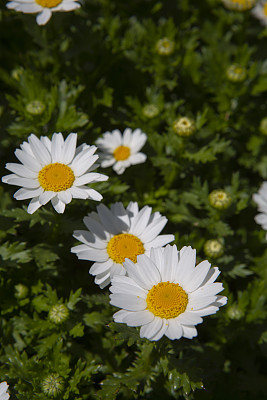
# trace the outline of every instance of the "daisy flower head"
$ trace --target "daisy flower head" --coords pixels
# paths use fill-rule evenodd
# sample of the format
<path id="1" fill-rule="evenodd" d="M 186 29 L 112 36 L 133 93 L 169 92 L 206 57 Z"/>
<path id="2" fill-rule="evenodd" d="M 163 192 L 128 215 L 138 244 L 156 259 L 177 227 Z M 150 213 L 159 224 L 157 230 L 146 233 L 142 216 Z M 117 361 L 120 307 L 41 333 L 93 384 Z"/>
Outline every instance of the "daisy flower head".
<path id="1" fill-rule="evenodd" d="M 65 209 L 65 205 L 71 202 L 72 198 L 86 199 L 90 199 L 98 201 L 102 200 L 102 195 L 85 184 L 103 181 L 109 179 L 106 175 L 90 172 L 96 168 L 95 162 L 99 156 L 94 154 L 97 148 L 84 144 L 76 148 L 77 134 L 73 133 L 69 134 L 65 141 L 61 133 L 54 133 L 51 140 L 47 137 L 38 138 L 33 134 L 29 135 L 28 142 L 23 143 L 15 152 L 16 156 L 22 164 L 14 163 L 7 163 L 6 168 L 14 173 L 2 177 L 2 182 L 23 187 L 14 194 L 15 199 L 19 200 L 32 199 L 28 207 L 28 213 L 32 214 L 40 207 L 51 201 L 54 208 L 58 213 L 63 213 Z"/>
<path id="2" fill-rule="evenodd" d="M 145 144 L 148 136 L 139 129 L 135 129 L 133 132 L 130 128 L 126 128 L 122 134 L 118 129 L 109 132 L 105 132 L 102 138 L 97 139 L 96 143 L 101 151 L 100 157 L 101 167 L 106 168 L 112 166 L 113 170 L 119 175 L 124 173 L 125 169 L 132 165 L 139 164 L 145 162 L 147 157 L 144 153 L 138 152 Z"/>
<path id="3" fill-rule="evenodd" d="M 255 17 L 263 24 L 261 25 L 267 26 L 267 1 L 262 0 L 264 1 L 259 1 L 256 5 L 251 11 L 254 16 Z"/>
<path id="4" fill-rule="evenodd" d="M 217 295 L 223 290 L 222 283 L 214 282 L 220 273 L 218 267 L 210 268 L 210 263 L 206 260 L 196 266 L 196 251 L 189 247 L 183 247 L 179 253 L 175 245 L 163 248 L 151 249 L 150 257 L 143 255 L 138 256 L 136 265 L 129 259 L 125 260 L 124 266 L 127 272 L 127 276 L 115 276 L 112 280 L 110 300 L 111 304 L 122 309 L 114 314 L 114 322 L 123 323 L 133 327 L 141 326 L 140 336 L 156 342 L 164 335 L 173 340 L 183 337 L 190 339 L 198 335 L 195 325 L 203 322 L 202 317 L 216 313 L 227 301 L 226 297 Z"/>
<path id="5" fill-rule="evenodd" d="M 9 386 L 7 383 L 8 382 L 4 382 L 0 383 L 0 400 L 8 400 L 10 396 L 7 392 L 7 390 Z"/>
<path id="6" fill-rule="evenodd" d="M 152 208 L 147 206 L 139 210 L 137 202 L 130 202 L 125 209 L 122 203 L 119 202 L 112 205 L 110 209 L 101 203 L 97 208 L 97 213 L 93 212 L 83 219 L 88 230 L 79 230 L 75 231 L 73 236 L 84 244 L 72 248 L 71 252 L 76 253 L 78 259 L 84 260 L 95 261 L 88 272 L 96 277 L 94 282 L 103 288 L 109 284 L 111 278 L 115 275 L 125 275 L 126 271 L 123 264 L 127 257 L 135 264 L 138 255 L 143 254 L 149 255 L 151 248 L 163 246 L 174 240 L 174 235 L 159 235 L 167 222 L 167 218 L 163 216 L 158 212 L 152 213 Z"/>
<path id="7" fill-rule="evenodd" d="M 258 192 L 253 195 L 253 199 L 256 204 L 258 205 L 258 210 L 260 213 L 256 215 L 255 220 L 257 224 L 261 225 L 263 229 L 267 231 L 267 183 L 265 180 L 261 186 Z"/>
<path id="8" fill-rule="evenodd" d="M 222 0 L 222 2 L 227 9 L 238 11 L 245 11 L 251 9 L 255 4 L 257 0 Z"/>
<path id="9" fill-rule="evenodd" d="M 17 10 L 15 11 L 22 12 L 28 14 L 33 14 L 38 13 L 37 18 L 36 16 L 36 21 L 38 25 L 45 25 L 49 21 L 51 17 L 53 12 L 62 11 L 71 11 L 80 8 L 80 4 L 75 0 L 14 0 L 7 3 L 7 8 Z"/>

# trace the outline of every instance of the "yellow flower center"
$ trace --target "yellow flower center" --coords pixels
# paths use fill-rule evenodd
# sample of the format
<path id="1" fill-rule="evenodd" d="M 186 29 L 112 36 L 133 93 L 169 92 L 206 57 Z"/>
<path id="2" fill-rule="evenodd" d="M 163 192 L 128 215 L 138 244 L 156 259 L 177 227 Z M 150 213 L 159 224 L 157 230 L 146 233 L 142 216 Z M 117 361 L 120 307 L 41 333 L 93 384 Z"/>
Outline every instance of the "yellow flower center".
<path id="1" fill-rule="evenodd" d="M 161 282 L 158 284 L 153 286 L 149 291 L 146 299 L 147 305 L 147 309 L 152 312 L 156 316 L 162 318 L 168 319 L 176 317 L 185 311 L 188 303 L 188 296 L 186 292 L 177 284 L 168 282 Z"/>
<path id="2" fill-rule="evenodd" d="M 145 250 L 143 244 L 140 239 L 133 235 L 125 233 L 126 234 L 118 234 L 111 238 L 107 246 L 107 252 L 110 258 L 117 263 L 123 263 L 125 260 L 125 258 L 128 258 L 135 263 L 137 262 L 137 255 L 144 254 Z"/>
<path id="3" fill-rule="evenodd" d="M 71 168 L 64 164 L 58 163 L 54 163 L 45 166 L 38 174 L 38 179 L 41 185 L 45 191 L 51 191 L 58 192 L 66 190 L 71 187 L 75 179 L 74 173 Z"/>
<path id="4" fill-rule="evenodd" d="M 61 0 L 35 0 L 35 2 L 39 5 L 43 7 L 50 8 L 56 7 L 58 5 L 63 1 Z"/>
<path id="5" fill-rule="evenodd" d="M 263 8 L 263 12 L 266 17 L 267 17 L 267 3 L 265 3 Z"/>
<path id="6" fill-rule="evenodd" d="M 113 153 L 114 157 L 117 161 L 122 161 L 128 159 L 130 155 L 130 148 L 126 146 L 118 146 Z"/>

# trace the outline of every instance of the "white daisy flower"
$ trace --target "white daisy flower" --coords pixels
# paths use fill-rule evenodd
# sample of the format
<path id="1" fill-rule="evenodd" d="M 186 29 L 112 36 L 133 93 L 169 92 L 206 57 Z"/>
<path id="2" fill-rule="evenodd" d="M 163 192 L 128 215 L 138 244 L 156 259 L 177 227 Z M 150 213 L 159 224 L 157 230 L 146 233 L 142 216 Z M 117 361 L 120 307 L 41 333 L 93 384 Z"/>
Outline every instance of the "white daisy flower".
<path id="1" fill-rule="evenodd" d="M 172 340 L 184 337 L 190 339 L 198 335 L 195 325 L 203 322 L 202 317 L 208 315 L 216 313 L 221 305 L 226 304 L 228 298 L 216 295 L 223 290 L 222 283 L 214 283 L 220 272 L 217 267 L 210 269 L 210 263 L 206 260 L 195 267 L 196 259 L 196 251 L 189 247 L 183 247 L 179 253 L 176 247 L 168 245 L 164 248 L 151 249 L 150 257 L 143 255 L 138 256 L 136 265 L 129 259 L 125 260 L 124 265 L 128 276 L 115 276 L 112 280 L 110 300 L 111 304 L 122 309 L 114 314 L 114 322 L 125 323 L 129 326 L 141 326 L 140 336 L 152 340 L 158 340 L 164 335 Z"/>
<path id="2" fill-rule="evenodd" d="M 260 213 L 255 216 L 255 220 L 257 224 L 261 225 L 263 229 L 267 231 L 267 183 L 265 180 L 261 186 L 258 192 L 259 193 L 254 194 L 253 197 L 254 202 L 258 205 L 258 210 Z"/>
<path id="3" fill-rule="evenodd" d="M 103 134 L 103 138 L 97 139 L 96 143 L 99 148 L 102 152 L 100 155 L 101 168 L 106 168 L 112 166 L 114 171 L 119 175 L 123 173 L 128 166 L 139 164 L 145 162 L 147 157 L 144 153 L 138 152 L 144 145 L 147 139 L 147 135 L 139 129 L 132 130 L 128 128 L 122 133 L 116 129 L 111 132 L 107 132 Z"/>
<path id="4" fill-rule="evenodd" d="M 116 203 L 112 205 L 110 211 L 105 205 L 101 204 L 97 207 L 98 213 L 93 212 L 84 218 L 84 222 L 89 231 L 79 230 L 75 231 L 73 236 L 84 244 L 72 248 L 71 252 L 75 253 L 79 259 L 84 260 L 95 261 L 88 272 L 96 277 L 94 282 L 103 288 L 109 284 L 111 278 L 115 275 L 125 275 L 126 271 L 123 265 L 125 258 L 129 258 L 134 264 L 136 261 L 136 257 L 141 254 L 149 254 L 152 247 L 158 247 L 163 246 L 174 240 L 174 235 L 159 235 L 167 222 L 167 218 L 163 216 L 158 212 L 152 214 L 152 208 L 147 206 L 143 207 L 140 211 L 137 202 L 130 202 L 126 209 L 124 207 L 122 203 Z"/>
<path id="5" fill-rule="evenodd" d="M 7 383 L 8 382 L 4 382 L 0 383 L 0 400 L 8 400 L 10 396 L 7 392 L 7 390 L 9 386 Z"/>
<path id="6" fill-rule="evenodd" d="M 38 25 L 44 25 L 48 22 L 52 15 L 52 12 L 63 11 L 70 11 L 75 9 L 80 8 L 80 4 L 75 0 L 15 0 L 9 2 L 6 4 L 7 8 L 16 10 L 16 11 L 25 13 L 29 14 L 33 14 L 38 13 L 36 20 Z"/>
<path id="7" fill-rule="evenodd" d="M 65 205 L 71 202 L 72 198 L 89 199 L 100 201 L 103 197 L 96 191 L 84 185 L 95 182 L 106 181 L 108 176 L 97 173 L 90 172 L 96 168 L 95 162 L 99 156 L 94 154 L 97 148 L 84 144 L 76 148 L 77 134 L 73 133 L 69 134 L 65 141 L 61 133 L 54 133 L 51 140 L 47 137 L 42 137 L 39 139 L 33 134 L 29 135 L 28 142 L 23 142 L 20 149 L 15 150 L 16 156 L 22 164 L 12 163 L 6 164 L 6 168 L 14 173 L 2 177 L 2 182 L 23 187 L 14 194 L 15 199 L 19 200 L 32 199 L 28 207 L 28 213 L 32 214 L 40 207 L 51 201 L 54 208 L 58 213 L 63 213 L 65 209 Z"/>
<path id="8" fill-rule="evenodd" d="M 252 10 L 251 13 L 258 19 L 259 19 L 262 24 L 262 25 L 267 26 L 267 1 L 266 1 L 262 0 L 264 1 L 259 1 L 256 5 Z"/>

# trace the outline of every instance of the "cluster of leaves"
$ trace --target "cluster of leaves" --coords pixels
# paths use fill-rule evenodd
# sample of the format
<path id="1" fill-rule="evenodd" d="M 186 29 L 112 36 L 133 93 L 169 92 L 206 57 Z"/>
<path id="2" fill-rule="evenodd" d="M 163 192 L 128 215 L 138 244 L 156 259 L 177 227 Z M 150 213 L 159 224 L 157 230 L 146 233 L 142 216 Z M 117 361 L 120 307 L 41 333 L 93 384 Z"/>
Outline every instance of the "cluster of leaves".
<path id="1" fill-rule="evenodd" d="M 70 251 L 75 242 L 71 233 L 81 227 L 83 217 L 96 208 L 94 202 L 73 200 L 63 215 L 58 215 L 47 205 L 32 215 L 27 214 L 25 206 L 12 199 L 14 187 L 2 187 L 0 194 L 0 281 L 1 321 L 0 376 L 9 383 L 12 400 L 45 399 L 53 395 L 59 399 L 182 399 L 218 400 L 228 398 L 247 400 L 265 398 L 266 386 L 267 255 L 265 233 L 253 222 L 256 209 L 250 197 L 267 177 L 266 136 L 259 131 L 260 120 L 267 116 L 266 92 L 267 88 L 266 32 L 249 12 L 226 11 L 220 0 L 143 1 L 139 0 L 123 1 L 94 0 L 85 2 L 76 13 L 56 13 L 46 27 L 37 27 L 34 16 L 9 11 L 3 6 L 0 11 L 1 26 L 0 113 L 1 125 L 0 152 L 2 161 L 1 176 L 5 175 L 4 162 L 16 162 L 13 152 L 30 133 L 50 136 L 54 132 L 78 132 L 80 142 L 91 144 L 106 130 L 140 127 L 148 136 L 148 142 L 143 151 L 149 156 L 145 165 L 133 166 L 118 178 L 110 168 L 108 181 L 97 185 L 107 206 L 116 201 L 138 201 L 140 206 L 149 205 L 166 215 L 169 221 L 165 233 L 175 233 L 177 247 L 189 245 L 197 249 L 198 261 L 206 258 L 203 248 L 207 239 L 220 239 L 224 245 L 224 254 L 212 262 L 220 268 L 228 303 L 217 315 L 207 318 L 204 324 L 198 327 L 199 335 L 192 341 L 185 339 L 172 342 L 164 338 L 155 343 L 140 338 L 138 329 L 112 322 L 113 307 L 108 304 L 108 289 L 101 291 L 88 274 L 89 262 L 78 261 Z M 225 211 L 216 210 L 209 204 L 208 195 L 213 189 L 224 189 L 231 195 L 232 205 Z M 196 131 L 191 137 L 180 137 L 173 130 L 173 122 L 182 115 L 195 120 Z M 225 73 L 232 63 L 245 67 L 246 77 L 243 82 L 231 82 Z M 49 312 L 55 305 L 64 305 L 69 315 L 59 324 L 49 318 Z M 171 55 L 158 54 L 156 44 L 163 37 L 175 43 Z M 58 391 L 46 392 L 43 383 L 51 376 L 62 383 Z M 157 111 L 151 116 L 145 112 L 146 105 L 153 105 Z"/>

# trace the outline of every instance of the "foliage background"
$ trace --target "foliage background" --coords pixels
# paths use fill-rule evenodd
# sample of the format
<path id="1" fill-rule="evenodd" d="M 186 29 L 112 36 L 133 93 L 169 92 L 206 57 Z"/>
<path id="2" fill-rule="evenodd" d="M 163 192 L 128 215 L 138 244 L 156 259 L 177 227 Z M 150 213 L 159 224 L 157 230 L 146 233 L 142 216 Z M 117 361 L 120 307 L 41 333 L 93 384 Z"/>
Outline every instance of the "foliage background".
<path id="1" fill-rule="evenodd" d="M 58 374 L 64 382 L 64 389 L 58 394 L 57 399 L 199 399 L 212 400 L 231 399 L 254 400 L 266 398 L 267 339 L 266 316 L 267 255 L 265 234 L 253 220 L 257 210 L 251 198 L 267 175 L 267 138 L 259 130 L 260 120 L 266 116 L 267 64 L 266 38 L 267 32 L 251 14 L 226 10 L 219 0 L 184 0 L 174 1 L 128 0 L 86 0 L 78 12 L 56 13 L 44 28 L 37 25 L 34 16 L 8 11 L 2 3 L 0 14 L 0 55 L 1 175 L 6 175 L 5 162 L 16 162 L 14 151 L 32 132 L 39 136 L 61 131 L 66 135 L 71 131 L 78 132 L 79 142 L 91 144 L 106 130 L 140 127 L 149 137 L 144 151 L 148 156 L 147 164 L 131 167 L 119 178 L 111 169 L 102 172 L 110 174 L 110 180 L 96 186 L 104 196 L 104 203 L 138 201 L 140 206 L 149 205 L 169 218 L 164 233 L 175 233 L 178 249 L 187 244 L 197 249 L 198 261 L 206 258 L 202 248 L 206 240 L 216 238 L 223 240 L 225 251 L 219 259 L 208 259 L 220 268 L 228 304 L 198 327 L 198 338 L 170 342 L 165 338 L 155 343 L 139 338 L 138 330 L 112 322 L 113 307 L 108 304 L 108 289 L 100 290 L 88 273 L 90 263 L 79 261 L 69 250 L 76 242 L 72 237 L 73 230 L 83 228 L 82 218 L 96 208 L 96 202 L 75 200 L 67 207 L 64 215 L 57 215 L 49 204 L 30 216 L 26 211 L 26 203 L 13 200 L 14 187 L 2 184 L 0 199 L 0 279 L 1 323 L 0 376 L 10 384 L 11 400 L 47 399 L 41 382 L 52 374 Z M 224 211 L 215 210 L 208 202 L 208 193 L 217 188 L 228 190 L 233 200 L 231 207 Z M 193 136 L 183 138 L 176 135 L 172 128 L 173 121 L 184 114 L 196 120 L 197 129 Z M 52 323 L 48 318 L 49 309 L 55 304 L 65 304 L 71 314 L 63 324 Z M 241 83 L 227 80 L 226 69 L 236 62 L 247 69 L 246 79 Z M 155 48 L 156 42 L 164 36 L 175 42 L 175 49 L 170 56 L 159 55 Z M 46 106 L 42 115 L 33 115 L 27 111 L 27 104 L 37 99 Z M 146 104 L 155 104 L 160 112 L 153 118 L 145 117 L 143 109 Z M 25 285 L 24 294 L 18 284 Z"/>

